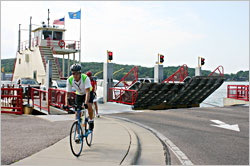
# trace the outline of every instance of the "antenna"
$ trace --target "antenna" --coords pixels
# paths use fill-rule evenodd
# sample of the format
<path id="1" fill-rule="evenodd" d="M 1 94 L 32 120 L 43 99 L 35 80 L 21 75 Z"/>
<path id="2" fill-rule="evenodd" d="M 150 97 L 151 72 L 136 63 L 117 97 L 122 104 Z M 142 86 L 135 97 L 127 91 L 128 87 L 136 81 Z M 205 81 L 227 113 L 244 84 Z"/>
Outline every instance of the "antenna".
<path id="1" fill-rule="evenodd" d="M 49 26 L 49 19 L 50 21 L 49 14 L 50 12 L 48 8 L 48 20 L 47 18 L 48 22 L 48 28 Z"/>

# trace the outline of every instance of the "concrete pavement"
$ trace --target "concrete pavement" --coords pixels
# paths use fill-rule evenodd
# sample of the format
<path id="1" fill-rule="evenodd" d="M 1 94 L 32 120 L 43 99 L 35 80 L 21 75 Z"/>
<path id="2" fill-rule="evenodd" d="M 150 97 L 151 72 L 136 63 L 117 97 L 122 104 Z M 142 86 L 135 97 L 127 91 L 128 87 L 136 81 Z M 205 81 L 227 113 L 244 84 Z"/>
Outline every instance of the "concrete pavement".
<path id="1" fill-rule="evenodd" d="M 12 165 L 81 165 L 130 165 L 137 164 L 144 165 L 142 164 L 153 165 L 165 165 L 165 158 L 162 144 L 152 133 L 145 129 L 134 124 L 123 121 L 117 119 L 109 118 L 103 116 L 100 118 L 95 118 L 95 127 L 94 132 L 93 143 L 91 147 L 88 147 L 84 142 L 84 147 L 82 153 L 78 158 L 73 155 L 70 149 L 69 142 L 69 136 L 51 146 L 24 159 L 14 163 Z M 67 116 L 73 119 L 75 115 L 57 115 L 60 116 Z"/>

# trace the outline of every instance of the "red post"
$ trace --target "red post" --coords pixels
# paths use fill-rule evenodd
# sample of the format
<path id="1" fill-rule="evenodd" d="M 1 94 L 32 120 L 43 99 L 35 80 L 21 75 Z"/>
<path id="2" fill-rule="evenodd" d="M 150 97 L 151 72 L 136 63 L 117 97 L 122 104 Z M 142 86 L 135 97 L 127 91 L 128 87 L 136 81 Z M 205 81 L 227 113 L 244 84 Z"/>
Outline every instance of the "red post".
<path id="1" fill-rule="evenodd" d="M 31 88 L 31 92 L 32 104 L 34 107 L 34 97 L 33 88 Z"/>
<path id="2" fill-rule="evenodd" d="M 236 88 L 237 86 L 236 93 L 236 99 L 240 98 L 239 97 L 238 92 L 239 94 L 238 86 L 237 84 Z"/>
<path id="3" fill-rule="evenodd" d="M 23 103 L 22 105 L 23 101 L 23 94 L 22 89 L 20 89 L 20 93 L 21 105 L 21 114 L 23 114 Z"/>
<path id="4" fill-rule="evenodd" d="M 41 110 L 41 92 L 39 91 L 38 90 L 39 94 L 40 106 L 40 112 Z"/>
<path id="5" fill-rule="evenodd" d="M 47 102 L 48 108 L 48 114 L 50 114 L 50 96 L 51 92 L 50 94 L 50 89 L 48 89 L 48 99 L 47 97 L 48 103 Z"/>
<path id="6" fill-rule="evenodd" d="M 247 87 L 247 101 L 249 101 L 249 84 Z"/>

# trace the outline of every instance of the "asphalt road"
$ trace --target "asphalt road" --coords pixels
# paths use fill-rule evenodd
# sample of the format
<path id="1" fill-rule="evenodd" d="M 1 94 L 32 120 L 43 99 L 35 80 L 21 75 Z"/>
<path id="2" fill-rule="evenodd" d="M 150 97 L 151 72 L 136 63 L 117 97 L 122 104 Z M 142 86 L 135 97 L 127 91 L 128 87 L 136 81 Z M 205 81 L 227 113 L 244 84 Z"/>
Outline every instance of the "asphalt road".
<path id="1" fill-rule="evenodd" d="M 39 118 L 33 115 L 21 115 L 1 114 L 1 165 L 7 165 L 27 157 L 37 152 L 50 146 L 69 135 L 69 131 L 73 121 L 59 121 L 53 122 Z"/>
<path id="2" fill-rule="evenodd" d="M 224 107 L 204 108 L 174 109 L 159 111 L 151 111 L 147 110 L 142 112 L 132 113 L 124 113 L 109 115 L 111 116 L 124 117 L 148 126 L 158 131 L 171 140 L 195 165 L 249 165 L 249 107 L 238 106 L 236 107 Z M 210 120 L 218 120 L 230 125 L 239 124 L 240 132 L 213 126 L 217 124 Z"/>

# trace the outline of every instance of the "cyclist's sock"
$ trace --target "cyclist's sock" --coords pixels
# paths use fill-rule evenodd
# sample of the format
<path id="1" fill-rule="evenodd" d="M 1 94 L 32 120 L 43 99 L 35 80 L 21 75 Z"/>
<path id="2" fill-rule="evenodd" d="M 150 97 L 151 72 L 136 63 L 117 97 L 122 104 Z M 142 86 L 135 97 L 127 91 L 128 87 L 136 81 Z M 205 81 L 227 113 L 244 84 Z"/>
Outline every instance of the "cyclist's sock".
<path id="1" fill-rule="evenodd" d="M 90 120 L 89 123 L 89 129 L 92 130 L 94 129 L 94 120 Z"/>

